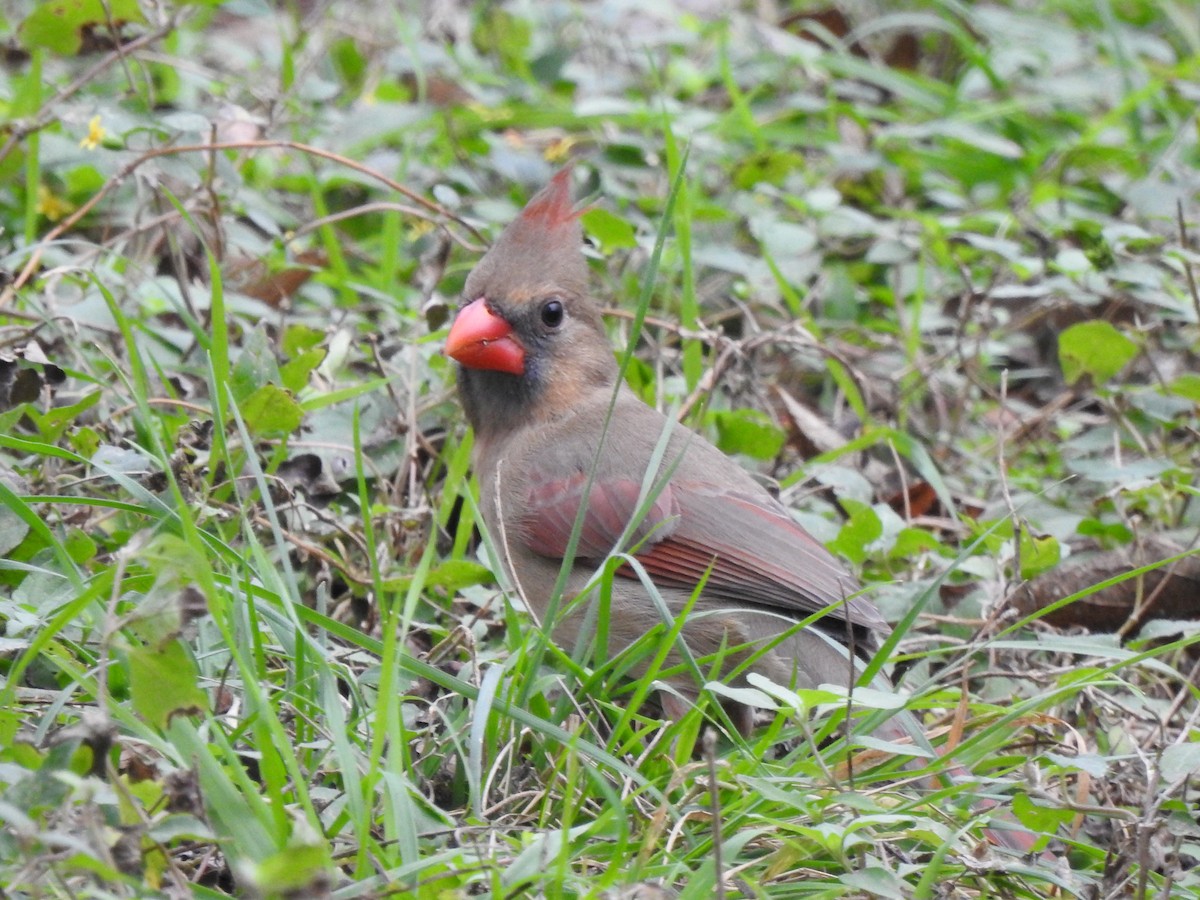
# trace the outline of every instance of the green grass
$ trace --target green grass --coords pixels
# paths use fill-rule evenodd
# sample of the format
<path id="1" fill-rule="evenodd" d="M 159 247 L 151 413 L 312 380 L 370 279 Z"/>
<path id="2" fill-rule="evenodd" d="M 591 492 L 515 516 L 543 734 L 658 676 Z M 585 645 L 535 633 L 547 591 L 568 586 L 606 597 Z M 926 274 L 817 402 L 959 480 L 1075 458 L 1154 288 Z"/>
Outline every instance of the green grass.
<path id="1" fill-rule="evenodd" d="M 0 13 L 14 38 L 0 77 L 0 581 L 0 884 L 9 897 L 629 897 L 653 884 L 674 897 L 1198 896 L 1197 796 L 1194 578 L 1200 425 L 1198 260 L 1200 18 L 1187 3 L 925 4 L 817 24 L 777 26 L 743 10 L 724 17 L 604 2 L 479 5 L 433 21 L 423 9 L 368 2 L 313 7 L 20 3 Z M 659 720 L 652 683 L 621 677 L 672 628 L 606 665 L 552 645 L 503 587 L 476 523 L 466 432 L 440 342 L 468 271 L 496 229 L 567 159 L 607 216 L 589 216 L 593 280 L 633 386 L 777 483 L 801 522 L 848 561 L 897 631 L 886 651 L 903 699 L 941 753 L 917 776 L 891 748 L 840 736 L 848 705 L 866 722 L 888 698 L 763 687 L 763 725 L 746 740 L 720 729 L 719 686 L 678 723 Z M 1004 855 L 986 843 L 984 797 L 1046 839 L 1058 862 Z M 1143 616 L 1116 629 L 1099 621 L 1115 601 Z"/>

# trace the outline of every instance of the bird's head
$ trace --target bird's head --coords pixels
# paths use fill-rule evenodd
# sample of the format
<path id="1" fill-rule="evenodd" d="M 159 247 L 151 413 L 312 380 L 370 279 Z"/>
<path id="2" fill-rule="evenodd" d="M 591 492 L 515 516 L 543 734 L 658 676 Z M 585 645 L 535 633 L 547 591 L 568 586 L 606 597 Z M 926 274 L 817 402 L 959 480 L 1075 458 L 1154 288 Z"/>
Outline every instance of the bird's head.
<path id="1" fill-rule="evenodd" d="M 528 203 L 516 220 L 509 225 L 469 275 L 464 290 L 464 302 L 448 334 L 445 353 L 461 364 L 460 387 L 468 417 L 478 431 L 521 424 L 564 414 L 589 389 L 614 383 L 616 366 L 597 305 L 588 295 L 588 271 L 582 252 L 582 228 L 570 194 L 570 169 L 564 169 Z"/>

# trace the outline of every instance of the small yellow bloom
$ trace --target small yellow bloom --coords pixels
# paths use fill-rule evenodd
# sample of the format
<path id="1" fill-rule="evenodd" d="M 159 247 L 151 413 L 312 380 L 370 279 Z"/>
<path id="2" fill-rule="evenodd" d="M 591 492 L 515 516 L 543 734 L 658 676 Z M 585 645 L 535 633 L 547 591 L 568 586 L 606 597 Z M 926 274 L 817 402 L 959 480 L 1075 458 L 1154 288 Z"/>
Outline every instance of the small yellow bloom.
<path id="1" fill-rule="evenodd" d="M 426 234 L 430 233 L 434 228 L 434 224 L 426 219 L 416 219 L 409 223 L 406 229 L 407 240 L 414 241 Z"/>
<path id="2" fill-rule="evenodd" d="M 576 138 L 569 136 L 565 136 L 556 139 L 547 146 L 544 151 L 544 158 L 549 162 L 555 164 L 562 163 L 568 159 L 572 148 L 578 143 Z"/>
<path id="3" fill-rule="evenodd" d="M 101 115 L 95 115 L 89 122 L 87 135 L 80 141 L 80 147 L 89 150 L 95 150 L 105 138 L 106 132 L 101 123 Z"/>
<path id="4" fill-rule="evenodd" d="M 38 198 L 36 206 L 36 211 L 50 222 L 57 222 L 73 211 L 74 207 L 68 202 L 54 195 L 48 186 L 44 184 L 38 184 Z"/>
<path id="5" fill-rule="evenodd" d="M 466 103 L 466 108 L 477 115 L 485 122 L 497 121 L 507 118 L 511 115 L 511 111 L 506 107 L 489 107 L 477 102 Z"/>

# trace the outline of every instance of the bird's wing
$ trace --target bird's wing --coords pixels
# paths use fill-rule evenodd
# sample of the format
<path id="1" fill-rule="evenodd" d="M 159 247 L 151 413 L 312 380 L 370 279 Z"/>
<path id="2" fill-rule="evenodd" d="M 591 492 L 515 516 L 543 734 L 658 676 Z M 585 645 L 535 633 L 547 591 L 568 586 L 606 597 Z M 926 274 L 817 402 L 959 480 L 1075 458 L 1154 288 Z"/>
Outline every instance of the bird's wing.
<path id="1" fill-rule="evenodd" d="M 521 533 L 528 548 L 541 556 L 561 559 L 566 555 L 570 536 L 589 480 L 586 474 L 576 473 L 563 478 L 548 478 L 540 481 L 529 489 L 521 515 Z M 600 560 L 612 552 L 638 511 L 641 485 L 631 478 L 592 479 L 575 554 L 580 560 Z M 631 531 L 626 546 L 635 547 L 647 540 L 658 543 L 678 527 L 680 514 L 669 483 L 651 499 L 642 518 Z"/>
<path id="2" fill-rule="evenodd" d="M 645 507 L 645 513 L 620 548 L 616 546 L 638 512 L 642 484 L 632 479 L 615 477 L 592 479 L 575 554 L 581 560 L 600 560 L 616 549 L 629 549 L 658 585 L 692 591 L 706 575 L 705 596 L 774 609 L 794 617 L 804 617 L 843 600 L 847 601 L 830 615 L 869 628 L 886 629 L 886 623 L 868 600 L 850 597 L 858 589 L 852 579 L 826 549 L 791 518 L 784 507 L 764 493 L 760 496 L 726 486 L 672 479 Z M 569 538 L 588 484 L 587 475 L 577 473 L 567 477 L 541 480 L 527 492 L 519 531 L 527 548 L 542 557 L 561 559 L 566 555 Z M 637 576 L 626 566 L 617 573 L 630 578 Z"/>

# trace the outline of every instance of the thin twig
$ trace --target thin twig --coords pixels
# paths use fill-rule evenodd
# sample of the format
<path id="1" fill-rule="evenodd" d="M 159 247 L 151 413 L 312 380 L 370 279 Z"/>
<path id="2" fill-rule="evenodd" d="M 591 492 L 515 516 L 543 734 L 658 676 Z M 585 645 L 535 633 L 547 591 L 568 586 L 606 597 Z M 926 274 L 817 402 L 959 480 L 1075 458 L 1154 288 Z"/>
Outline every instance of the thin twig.
<path id="1" fill-rule="evenodd" d="M 1200 323 L 1200 294 L 1192 267 L 1185 259 L 1183 263 L 1183 270 L 1188 284 L 1189 290 L 1197 316 L 1198 323 Z M 1182 250 L 1188 250 L 1189 238 L 1181 200 L 1177 200 L 1177 220 Z"/>

